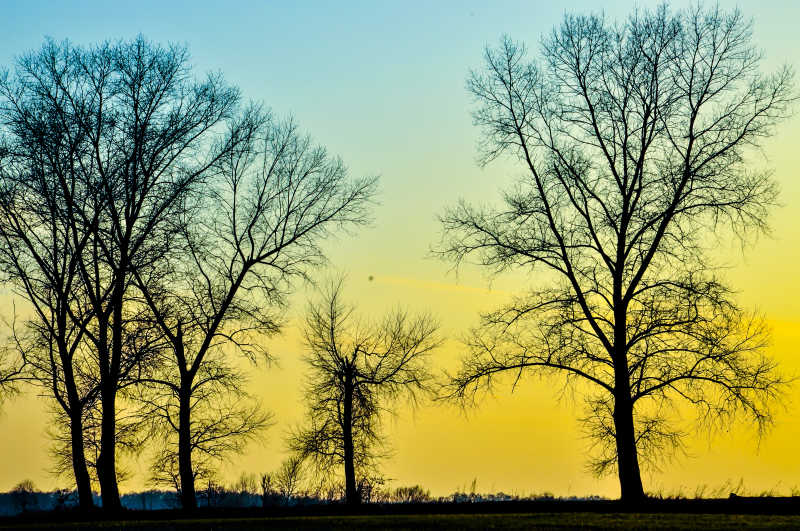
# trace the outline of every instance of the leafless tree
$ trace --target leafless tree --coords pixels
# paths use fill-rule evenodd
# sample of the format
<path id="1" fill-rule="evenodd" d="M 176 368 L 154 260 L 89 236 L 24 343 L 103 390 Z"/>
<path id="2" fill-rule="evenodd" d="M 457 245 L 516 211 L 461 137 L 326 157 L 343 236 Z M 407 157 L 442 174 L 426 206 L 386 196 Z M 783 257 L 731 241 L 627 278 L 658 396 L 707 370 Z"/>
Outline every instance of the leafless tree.
<path id="1" fill-rule="evenodd" d="M 283 499 L 285 504 L 288 506 L 293 496 L 297 494 L 305 476 L 304 461 L 302 457 L 297 455 L 293 455 L 286 459 L 272 476 L 274 480 L 277 491 Z"/>
<path id="2" fill-rule="evenodd" d="M 266 473 L 260 475 L 260 487 L 261 493 L 262 509 L 267 507 L 271 497 L 275 496 L 274 474 L 270 473 Z"/>
<path id="3" fill-rule="evenodd" d="M 308 426 L 293 434 L 290 443 L 299 456 L 312 459 L 318 471 L 328 475 L 340 466 L 344 468 L 346 503 L 360 504 L 359 480 L 366 480 L 375 463 L 382 440 L 380 426 L 382 413 L 390 412 L 398 399 L 404 397 L 411 403 L 416 402 L 417 394 L 430 390 L 431 376 L 428 356 L 441 343 L 437 336 L 438 323 L 429 315 L 414 317 L 404 311 L 396 310 L 377 323 L 359 322 L 353 314 L 354 309 L 343 302 L 341 297 L 342 281 L 329 287 L 322 300 L 309 306 L 304 334 L 308 352 L 306 359 L 310 369 L 306 391 L 308 407 Z"/>
<path id="4" fill-rule="evenodd" d="M 257 490 L 257 483 L 255 474 L 242 472 L 233 486 L 233 490 L 241 495 L 248 494 L 255 494 Z"/>
<path id="5" fill-rule="evenodd" d="M 431 501 L 430 491 L 418 485 L 413 486 L 397 487 L 391 494 L 390 500 L 397 503 L 423 503 Z"/>
<path id="6" fill-rule="evenodd" d="M 48 41 L 40 52 L 27 54 L 17 61 L 15 76 L 4 74 L 2 86 L 4 120 L 10 143 L 17 161 L 22 174 L 38 171 L 51 187 L 28 190 L 37 200 L 66 220 L 66 231 L 59 225 L 42 245 L 68 247 L 71 259 L 65 263 L 63 276 L 73 282 L 73 268 L 79 281 L 67 293 L 78 293 L 84 313 L 72 309 L 70 298 L 57 301 L 66 308 L 71 322 L 94 348 L 101 409 L 101 446 L 98 469 L 104 509 L 115 510 L 120 507 L 116 475 L 116 405 L 120 386 L 148 350 L 126 348 L 130 317 L 138 312 L 130 270 L 154 264 L 169 252 L 175 231 L 174 219 L 186 196 L 202 185 L 219 161 L 239 145 L 239 132 L 229 121 L 238 111 L 239 93 L 215 74 L 198 81 L 192 78 L 185 48 L 155 46 L 141 37 L 129 42 L 105 43 L 89 49 Z M 58 201 L 46 203 L 53 196 Z"/>
<path id="7" fill-rule="evenodd" d="M 18 511 L 25 512 L 30 507 L 36 508 L 38 505 L 36 496 L 38 492 L 34 484 L 30 479 L 26 479 L 16 485 L 10 492 L 12 500 Z"/>
<path id="8" fill-rule="evenodd" d="M 268 417 L 249 407 L 231 409 L 219 402 L 227 394 L 243 395 L 243 380 L 224 355 L 236 351 L 251 361 L 269 358 L 263 340 L 279 331 L 283 311 L 294 281 L 306 279 L 309 271 L 325 261 L 320 246 L 323 239 L 337 229 L 346 229 L 366 223 L 377 180 L 373 178 L 350 179 L 343 164 L 299 132 L 294 122 L 278 120 L 254 107 L 241 118 L 242 143 L 215 166 L 218 178 L 207 181 L 205 189 L 185 201 L 179 219 L 180 233 L 173 243 L 182 252 L 172 253 L 165 262 L 133 270 L 137 286 L 149 306 L 154 324 L 159 327 L 171 346 L 162 370 L 145 381 L 162 389 L 160 398 L 154 402 L 167 431 L 175 437 L 184 508 L 195 508 L 193 451 L 217 458 L 222 452 L 213 449 L 236 450 L 240 441 L 266 426 Z M 203 418 L 204 412 L 216 412 L 213 418 Z"/>
<path id="9" fill-rule="evenodd" d="M 32 374 L 70 419 L 72 467 L 77 485 L 80 507 L 87 508 L 93 505 L 90 481 L 84 456 L 82 419 L 84 412 L 98 392 L 84 348 L 84 329 L 93 318 L 81 290 L 79 266 L 80 256 L 89 241 L 89 231 L 75 223 L 70 209 L 64 208 L 66 202 L 86 206 L 92 199 L 75 170 L 86 151 L 86 138 L 76 133 L 64 116 L 46 110 L 63 104 L 67 96 L 62 87 L 64 72 L 56 66 L 58 51 L 54 45 L 48 45 L 38 54 L 31 54 L 20 59 L 15 78 L 4 72 L 0 77 L 0 125 L 2 132 L 0 155 L 0 267 L 7 283 L 32 305 L 35 317 L 13 332 L 17 349 L 30 365 Z M 97 221 L 96 215 L 85 222 L 91 225 Z"/>
<path id="10" fill-rule="evenodd" d="M 676 13 L 664 5 L 651 10 L 640 9 L 618 25 L 597 16 L 569 16 L 542 42 L 540 63 L 527 60 L 525 47 L 505 38 L 497 49 L 486 49 L 485 70 L 471 74 L 466 85 L 477 101 L 474 122 L 483 129 L 483 164 L 505 154 L 517 158 L 526 174 L 505 196 L 502 208 L 475 207 L 462 203 L 442 216 L 445 233 L 440 252 L 457 263 L 470 256 L 494 272 L 525 269 L 542 274 L 540 287 L 485 316 L 467 342 L 468 353 L 449 386 L 449 397 L 473 399 L 477 390 L 490 388 L 498 374 L 513 374 L 515 385 L 527 370 L 564 375 L 568 383 L 582 382 L 587 396 L 589 429 L 602 449 L 595 466 L 599 472 L 616 465 L 623 500 L 643 498 L 639 454 L 654 457 L 679 442 L 681 433 L 668 414 L 682 403 L 696 407 L 701 419 L 725 425 L 738 413 L 751 417 L 761 429 L 770 422 L 770 406 L 785 382 L 764 352 L 769 334 L 762 320 L 736 306 L 709 253 L 717 237 L 754 235 L 767 230 L 767 212 L 776 199 L 776 186 L 769 172 L 752 170 L 750 154 L 787 113 L 794 98 L 792 70 L 786 67 L 769 76 L 759 73 L 760 53 L 751 45 L 751 24 L 738 12 L 698 6 Z"/>

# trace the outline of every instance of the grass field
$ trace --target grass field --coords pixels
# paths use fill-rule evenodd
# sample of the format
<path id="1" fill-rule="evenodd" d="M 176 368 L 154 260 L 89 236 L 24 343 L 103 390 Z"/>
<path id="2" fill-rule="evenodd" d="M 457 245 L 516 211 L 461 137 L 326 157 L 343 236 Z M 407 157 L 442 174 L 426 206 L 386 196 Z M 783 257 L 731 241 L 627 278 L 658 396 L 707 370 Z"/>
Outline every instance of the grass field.
<path id="1" fill-rule="evenodd" d="M 296 517 L 145 521 L 117 521 L 69 523 L 65 522 L 40 524 L 32 523 L 0 524 L 0 529 L 54 529 L 77 530 L 81 529 L 133 531 L 158 530 L 190 530 L 238 531 L 264 529 L 277 530 L 307 530 L 328 529 L 333 530 L 380 529 L 403 530 L 464 529 L 468 530 L 487 529 L 689 529 L 715 530 L 720 529 L 800 529 L 800 515 L 659 514 L 615 513 L 543 513 L 539 514 L 483 514 L 352 516 L 312 516 Z"/>

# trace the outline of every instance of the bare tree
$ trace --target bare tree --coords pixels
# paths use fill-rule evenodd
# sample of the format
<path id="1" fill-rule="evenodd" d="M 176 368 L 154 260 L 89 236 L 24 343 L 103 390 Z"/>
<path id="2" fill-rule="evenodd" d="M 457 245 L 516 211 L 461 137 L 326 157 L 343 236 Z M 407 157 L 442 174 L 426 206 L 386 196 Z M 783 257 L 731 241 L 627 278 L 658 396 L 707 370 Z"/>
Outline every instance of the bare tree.
<path id="1" fill-rule="evenodd" d="M 296 495 L 303 481 L 305 475 L 305 471 L 303 467 L 304 461 L 301 456 L 295 455 L 286 459 L 272 476 L 274 480 L 277 491 L 283 499 L 285 504 L 289 506 L 292 497 Z"/>
<path id="2" fill-rule="evenodd" d="M 31 190 L 44 203 L 54 188 L 57 200 L 48 205 L 66 220 L 66 231 L 54 230 L 51 240 L 69 248 L 71 258 L 66 269 L 71 276 L 76 269 L 79 283 L 63 293 L 80 293 L 80 302 L 89 309 L 87 314 L 71 309 L 71 299 L 58 301 L 93 348 L 101 408 L 101 446 L 98 468 L 104 508 L 114 510 L 120 507 L 116 475 L 116 409 L 119 388 L 149 350 L 127 348 L 130 322 L 137 313 L 130 270 L 155 263 L 169 252 L 175 228 L 172 222 L 186 195 L 200 186 L 219 161 L 239 143 L 238 130 L 225 124 L 238 112 L 239 93 L 213 74 L 198 82 L 192 78 L 185 48 L 155 46 L 140 37 L 130 42 L 106 43 L 88 49 L 48 41 L 40 52 L 28 54 L 18 60 L 15 76 L 3 75 L 4 119 L 11 145 L 26 148 L 13 151 L 23 172 L 39 171 L 52 188 Z"/>
<path id="3" fill-rule="evenodd" d="M 267 425 L 268 417 L 251 408 L 231 410 L 219 403 L 226 393 L 242 394 L 243 380 L 225 359 L 225 352 L 236 351 L 251 361 L 269 357 L 264 347 L 264 339 L 280 331 L 282 313 L 294 281 L 307 278 L 308 271 L 325 261 L 320 246 L 323 239 L 337 229 L 347 229 L 365 223 L 376 188 L 376 178 L 349 179 L 344 164 L 299 132 L 294 122 L 278 120 L 254 107 L 241 118 L 242 142 L 215 166 L 218 178 L 208 181 L 206 188 L 185 202 L 179 219 L 180 233 L 173 243 L 181 252 L 171 253 L 167 261 L 133 270 L 139 289 L 151 312 L 154 325 L 159 327 L 171 346 L 163 370 L 146 381 L 162 388 L 161 398 L 155 401 L 166 430 L 176 437 L 183 508 L 196 508 L 192 462 L 195 449 L 215 458 L 221 454 L 209 448 L 235 449 L 239 441 Z M 202 417 L 203 412 L 215 411 L 225 422 Z"/>
<path id="4" fill-rule="evenodd" d="M 768 208 L 776 202 L 776 187 L 768 172 L 751 169 L 747 151 L 772 134 L 774 125 L 786 115 L 794 97 L 791 70 L 787 67 L 770 76 L 759 73 L 760 54 L 751 45 L 751 25 L 740 12 L 698 7 L 674 13 L 665 4 L 653 10 L 638 10 L 622 24 L 611 24 L 601 16 L 568 16 L 542 43 L 540 63 L 527 61 L 525 48 L 505 38 L 498 49 L 486 49 L 484 71 L 471 74 L 466 85 L 477 101 L 474 122 L 483 129 L 483 164 L 505 154 L 515 157 L 527 173 L 498 208 L 478 208 L 462 203 L 442 216 L 445 234 L 440 252 L 457 263 L 470 256 L 495 273 L 520 268 L 542 273 L 542 286 L 485 316 L 467 342 L 468 353 L 449 386 L 449 397 L 473 399 L 477 390 L 491 387 L 497 374 L 513 374 L 515 384 L 527 370 L 564 375 L 568 384 L 582 382 L 587 396 L 589 429 L 601 447 L 596 470 L 617 466 L 623 500 L 643 498 L 639 454 L 656 458 L 680 440 L 681 432 L 669 415 L 682 402 L 696 408 L 702 420 L 725 425 L 738 413 L 751 417 L 761 429 L 770 422 L 770 404 L 785 382 L 764 352 L 769 337 L 764 322 L 735 305 L 709 254 L 717 234 L 746 236 L 766 231 Z"/>
<path id="5" fill-rule="evenodd" d="M 72 212 L 64 203 L 84 206 L 91 203 L 91 198 L 75 169 L 85 155 L 86 137 L 75 132 L 66 116 L 44 110 L 62 106 L 67 98 L 64 82 L 65 72 L 57 66 L 59 50 L 51 43 L 38 54 L 31 54 L 19 59 L 15 78 L 4 72 L 0 77 L 0 124 L 2 131 L 0 154 L 0 268 L 13 290 L 32 304 L 35 317 L 25 323 L 22 330 L 13 330 L 17 349 L 30 365 L 32 374 L 59 406 L 70 421 L 71 458 L 81 509 L 93 506 L 91 487 L 84 454 L 82 418 L 86 409 L 98 392 L 84 348 L 84 330 L 93 317 L 81 289 L 79 260 L 89 240 L 89 231 L 74 222 Z M 95 212 L 91 219 L 80 220 L 90 225 L 98 222 Z"/>
<path id="6" fill-rule="evenodd" d="M 438 323 L 429 315 L 412 317 L 407 312 L 396 310 L 377 323 L 358 322 L 353 315 L 354 309 L 341 300 L 342 282 L 331 284 L 321 302 L 310 304 L 304 334 L 308 352 L 306 359 L 310 369 L 306 391 L 308 406 L 308 426 L 293 435 L 289 444 L 300 456 L 312 459 L 318 471 L 328 475 L 340 466 L 344 468 L 346 502 L 353 505 L 361 503 L 360 480 L 366 480 L 378 457 L 378 450 L 382 442 L 380 424 L 382 413 L 390 411 L 400 397 L 416 403 L 417 393 L 430 390 L 431 376 L 428 355 L 441 343 L 437 336 Z"/>
<path id="7" fill-rule="evenodd" d="M 237 492 L 241 495 L 250 494 L 255 494 L 258 487 L 255 473 L 250 473 L 242 472 L 233 486 L 233 490 Z"/>
<path id="8" fill-rule="evenodd" d="M 10 492 L 14 504 L 19 512 L 25 512 L 29 507 L 38 508 L 37 497 L 37 490 L 34 484 L 30 479 L 26 479 L 16 485 Z"/>
<path id="9" fill-rule="evenodd" d="M 260 475 L 260 483 L 259 481 L 261 496 L 262 508 L 266 508 L 272 503 L 274 498 L 278 495 L 276 478 L 278 473 L 265 473 Z"/>
<path id="10" fill-rule="evenodd" d="M 432 498 L 429 490 L 425 489 L 419 485 L 413 485 L 415 486 L 398 487 L 392 492 L 390 497 L 391 501 L 398 503 L 421 503 L 430 502 Z"/>

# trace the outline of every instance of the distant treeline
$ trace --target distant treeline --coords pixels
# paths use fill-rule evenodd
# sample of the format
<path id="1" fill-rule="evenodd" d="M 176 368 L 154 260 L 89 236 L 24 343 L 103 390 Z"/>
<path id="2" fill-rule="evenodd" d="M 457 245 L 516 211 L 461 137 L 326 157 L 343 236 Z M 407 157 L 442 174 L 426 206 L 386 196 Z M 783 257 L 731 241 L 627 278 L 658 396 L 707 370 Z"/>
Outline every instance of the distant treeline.
<path id="1" fill-rule="evenodd" d="M 290 496 L 274 491 L 264 493 L 245 490 L 235 486 L 227 487 L 212 484 L 198 490 L 198 506 L 209 508 L 258 508 L 304 507 L 325 504 L 343 504 L 343 496 L 330 493 L 302 491 Z M 483 503 L 555 500 L 603 500 L 600 496 L 557 498 L 551 494 L 523 496 L 502 493 L 477 493 L 455 492 L 446 496 L 433 497 L 426 489 L 416 486 L 374 490 L 370 499 L 363 501 L 378 504 L 463 503 Z M 16 489 L 10 492 L 0 493 L 0 517 L 40 511 L 70 511 L 78 509 L 77 492 L 64 489 L 46 492 Z M 180 496 L 174 491 L 152 489 L 144 491 L 122 494 L 121 499 L 124 509 L 138 511 L 181 509 Z M 93 493 L 95 505 L 102 506 L 102 500 L 98 493 Z"/>

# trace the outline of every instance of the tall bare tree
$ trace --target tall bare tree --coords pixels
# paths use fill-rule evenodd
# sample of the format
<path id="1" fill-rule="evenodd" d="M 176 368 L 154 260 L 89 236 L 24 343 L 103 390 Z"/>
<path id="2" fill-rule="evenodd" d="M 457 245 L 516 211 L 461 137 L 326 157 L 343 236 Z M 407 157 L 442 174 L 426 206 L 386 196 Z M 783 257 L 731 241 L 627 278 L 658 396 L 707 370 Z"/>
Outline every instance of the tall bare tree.
<path id="1" fill-rule="evenodd" d="M 751 44 L 751 24 L 738 12 L 698 6 L 677 13 L 665 6 L 638 11 L 617 25 L 599 16 L 569 16 L 542 42 L 540 63 L 527 60 L 525 47 L 505 38 L 497 49 L 486 49 L 484 70 L 470 75 L 467 85 L 477 102 L 474 121 L 483 131 L 483 164 L 505 154 L 518 160 L 526 175 L 505 197 L 502 208 L 474 207 L 462 203 L 442 216 L 445 234 L 440 252 L 457 263 L 470 256 L 495 273 L 519 268 L 541 273 L 542 285 L 484 317 L 467 342 L 468 353 L 450 383 L 449 396 L 464 399 L 491 385 L 498 374 L 511 373 L 518 379 L 528 370 L 560 374 L 586 392 L 590 433 L 597 437 L 602 450 L 595 466 L 600 472 L 616 465 L 623 500 L 643 498 L 639 456 L 679 444 L 681 433 L 668 414 L 683 403 L 696 408 L 702 420 L 725 423 L 741 412 L 763 428 L 770 420 L 770 405 L 785 381 L 776 371 L 776 363 L 763 353 L 768 337 L 764 322 L 734 304 L 731 292 L 708 257 L 716 235 L 745 235 L 767 231 L 767 209 L 776 202 L 776 187 L 768 172 L 752 169 L 748 156 L 786 115 L 794 96 L 792 71 L 787 67 L 767 76 L 759 72 L 760 54 Z"/>
<path id="2" fill-rule="evenodd" d="M 84 330 L 93 317 L 81 289 L 79 266 L 80 256 L 89 241 L 89 230 L 75 224 L 69 205 L 85 206 L 92 201 L 76 170 L 87 151 L 86 137 L 77 132 L 71 120 L 62 114 L 47 111 L 67 105 L 68 95 L 63 86 L 66 73 L 58 67 L 60 51 L 52 43 L 38 53 L 20 58 L 16 78 L 5 72 L 0 77 L 2 143 L 0 151 L 0 269 L 14 291 L 31 303 L 35 317 L 26 322 L 23 330 L 14 332 L 18 348 L 29 362 L 34 376 L 70 420 L 71 458 L 81 509 L 93 506 L 91 486 L 83 449 L 83 414 L 98 392 L 84 349 Z M 90 219 L 80 220 L 90 225 L 97 222 L 96 211 Z"/>
<path id="3" fill-rule="evenodd" d="M 158 406 L 165 429 L 174 436 L 183 507 L 196 508 L 194 455 L 218 457 L 221 452 L 212 449 L 237 449 L 237 443 L 265 426 L 268 418 L 250 406 L 228 409 L 219 404 L 226 394 L 242 395 L 243 380 L 224 357 L 223 351 L 236 351 L 252 361 L 267 356 L 263 340 L 279 331 L 282 313 L 293 282 L 307 277 L 309 270 L 324 262 L 320 242 L 335 229 L 346 229 L 366 223 L 377 182 L 375 178 L 350 179 L 342 162 L 301 134 L 294 122 L 278 120 L 254 107 L 242 118 L 248 138 L 216 165 L 217 178 L 208 182 L 204 190 L 185 202 L 181 217 L 175 220 L 181 227 L 180 237 L 173 242 L 181 252 L 171 253 L 167 262 L 134 270 L 138 287 L 151 310 L 154 323 L 161 328 L 170 345 L 170 354 L 161 372 L 147 381 L 163 388 Z M 215 411 L 226 421 L 212 419 L 204 415 Z M 207 441 L 211 427 L 214 431 L 213 440 Z"/>
<path id="4" fill-rule="evenodd" d="M 15 76 L 3 74 L 3 109 L 10 144 L 32 146 L 26 151 L 16 151 L 25 172 L 30 167 L 46 173 L 45 180 L 53 180 L 58 193 L 51 207 L 67 220 L 67 231 L 53 234 L 53 243 L 60 237 L 69 244 L 79 283 L 66 293 L 80 293 L 80 302 L 88 307 L 88 315 L 67 307 L 71 320 L 93 347 L 102 416 L 98 472 L 104 508 L 114 510 L 120 507 L 116 474 L 116 409 L 119 387 L 149 349 L 128 348 L 128 340 L 137 310 L 130 271 L 162 259 L 171 247 L 176 211 L 185 196 L 201 185 L 218 162 L 240 142 L 237 129 L 226 125 L 238 111 L 239 93 L 215 74 L 198 81 L 192 78 L 185 48 L 155 46 L 141 37 L 129 42 L 107 43 L 87 49 L 48 41 L 40 52 L 27 54 L 17 61 Z M 36 190 L 46 200 L 49 190 Z"/>
<path id="5" fill-rule="evenodd" d="M 429 314 L 413 317 L 401 310 L 390 313 L 379 323 L 359 322 L 353 314 L 354 309 L 343 302 L 341 296 L 342 282 L 330 286 L 322 301 L 309 305 L 304 335 L 308 351 L 306 359 L 310 369 L 306 391 L 308 406 L 308 426 L 295 433 L 290 440 L 291 447 L 302 459 L 310 458 L 322 474 L 329 474 L 342 465 L 344 470 L 346 503 L 358 505 L 361 501 L 360 484 L 364 484 L 374 466 L 382 441 L 380 421 L 383 413 L 390 412 L 402 396 L 414 404 L 418 393 L 428 391 L 432 380 L 428 356 L 441 343 L 437 336 L 438 324 Z"/>

